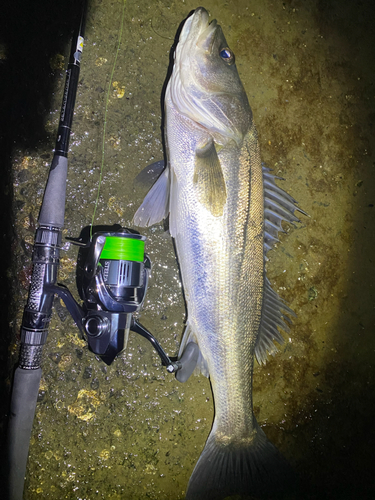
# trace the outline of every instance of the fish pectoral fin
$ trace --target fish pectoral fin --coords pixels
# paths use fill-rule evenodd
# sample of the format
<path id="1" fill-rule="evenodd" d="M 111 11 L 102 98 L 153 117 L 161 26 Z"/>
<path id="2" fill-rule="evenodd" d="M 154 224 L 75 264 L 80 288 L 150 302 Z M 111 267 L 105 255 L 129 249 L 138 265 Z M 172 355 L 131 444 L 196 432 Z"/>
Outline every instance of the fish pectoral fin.
<path id="1" fill-rule="evenodd" d="M 193 181 L 196 187 L 198 199 L 215 217 L 222 216 L 227 197 L 226 187 L 223 172 L 213 139 L 212 138 L 201 147 L 196 150 L 195 157 L 195 165 Z"/>
<path id="2" fill-rule="evenodd" d="M 160 222 L 168 216 L 169 208 L 169 167 L 166 167 L 158 178 L 145 197 L 143 202 L 134 215 L 133 222 L 136 226 L 147 227 Z"/>
<path id="3" fill-rule="evenodd" d="M 179 186 L 175 172 L 171 169 L 170 176 L 170 187 L 169 210 L 170 215 L 169 222 L 169 230 L 170 234 L 173 238 L 177 238 L 178 230 L 177 218 L 179 203 Z"/>

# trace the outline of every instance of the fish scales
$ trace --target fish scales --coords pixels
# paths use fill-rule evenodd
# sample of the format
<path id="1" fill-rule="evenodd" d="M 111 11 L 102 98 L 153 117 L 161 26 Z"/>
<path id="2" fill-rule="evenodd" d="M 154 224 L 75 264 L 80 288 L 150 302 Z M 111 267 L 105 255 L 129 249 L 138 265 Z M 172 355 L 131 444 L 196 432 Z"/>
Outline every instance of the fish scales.
<path id="1" fill-rule="evenodd" d="M 137 225 L 148 226 L 169 215 L 170 232 L 175 241 L 187 306 L 187 324 L 180 351 L 181 356 L 188 343 L 193 342 L 200 348 L 197 369 L 210 377 L 215 406 L 214 422 L 205 447 L 190 478 L 186 499 L 191 500 L 219 500 L 234 494 L 255 496 L 260 499 L 282 494 L 293 481 L 293 473 L 288 463 L 269 441 L 257 423 L 253 413 L 252 388 L 254 356 L 263 363 L 268 353 L 274 354 L 277 349 L 273 341 L 283 342 L 277 327 L 287 329 L 282 311 L 293 314 L 272 289 L 266 277 L 265 265 L 266 253 L 275 242 L 283 220 L 295 221 L 296 202 L 275 184 L 274 178 L 261 163 L 257 134 L 250 107 L 230 50 L 220 27 L 214 20 L 209 24 L 208 13 L 200 7 L 185 21 L 176 50 L 173 70 L 165 95 L 167 166 L 136 213 L 134 220 Z"/>
<path id="2" fill-rule="evenodd" d="M 192 177 L 187 179 L 187 157 L 171 152 L 171 164 L 184 166 L 178 174 L 185 175 L 184 184 L 180 191 L 181 198 L 186 200 L 176 216 L 175 224 L 179 228 L 175 238 L 188 309 L 188 322 L 197 339 L 202 354 L 207 363 L 215 396 L 216 422 L 223 433 L 236 438 L 232 431 L 234 421 L 237 435 L 244 435 L 251 426 L 252 406 L 250 385 L 254 347 L 259 327 L 261 313 L 263 289 L 263 196 L 262 173 L 255 134 L 249 134 L 248 140 L 239 148 L 221 149 L 219 156 L 228 189 L 228 199 L 222 218 L 214 217 L 209 210 L 203 210 L 198 202 Z M 167 132 L 179 129 L 173 119 L 168 121 Z M 179 144 L 185 143 L 185 137 L 180 133 L 175 140 Z M 178 115 L 178 121 L 186 119 Z M 176 147 L 175 151 L 181 151 L 182 147 Z M 166 102 L 167 107 L 173 104 Z M 250 157 L 249 150 L 253 153 Z"/>

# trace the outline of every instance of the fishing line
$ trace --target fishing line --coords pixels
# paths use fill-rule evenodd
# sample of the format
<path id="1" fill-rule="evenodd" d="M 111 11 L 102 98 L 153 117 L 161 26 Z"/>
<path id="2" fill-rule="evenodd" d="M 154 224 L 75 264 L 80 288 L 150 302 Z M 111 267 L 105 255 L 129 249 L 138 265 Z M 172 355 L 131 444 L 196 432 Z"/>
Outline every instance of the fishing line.
<path id="1" fill-rule="evenodd" d="M 94 223 L 99 200 L 104 168 L 105 145 L 107 118 L 108 107 L 111 88 L 112 88 L 113 77 L 117 61 L 118 54 L 120 49 L 121 41 L 123 30 L 124 19 L 125 9 L 126 0 L 124 0 L 123 3 L 122 15 L 119 35 L 118 40 L 117 48 L 111 74 L 107 92 L 105 109 L 102 142 L 102 146 L 101 163 L 99 181 L 96 199 L 90 229 L 90 239 L 92 239 L 92 230 Z"/>

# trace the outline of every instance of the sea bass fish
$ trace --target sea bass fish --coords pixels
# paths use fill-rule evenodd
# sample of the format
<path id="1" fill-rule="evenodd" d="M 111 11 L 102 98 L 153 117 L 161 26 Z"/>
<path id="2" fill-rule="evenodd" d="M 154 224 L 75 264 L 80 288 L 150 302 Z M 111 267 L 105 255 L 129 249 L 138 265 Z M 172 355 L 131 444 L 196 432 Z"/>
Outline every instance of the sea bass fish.
<path id="1" fill-rule="evenodd" d="M 189 482 L 186 498 L 190 500 L 222 499 L 235 494 L 260 498 L 278 495 L 293 477 L 290 466 L 257 424 L 252 407 L 252 382 L 254 357 L 263 364 L 268 353 L 274 354 L 277 349 L 273 341 L 284 342 L 278 328 L 288 331 L 285 314 L 294 314 L 272 289 L 265 272 L 266 253 L 275 243 L 283 221 L 297 221 L 295 200 L 276 185 L 273 174 L 261 164 L 257 134 L 248 100 L 236 68 L 234 54 L 229 48 L 221 28 L 214 19 L 210 24 L 207 10 L 199 8 L 185 21 L 174 56 L 174 67 L 165 93 L 165 137 L 168 158 L 166 168 L 149 192 L 134 218 L 136 226 L 149 226 L 169 216 L 169 230 L 175 241 L 187 306 L 187 323 L 180 354 L 191 341 L 199 346 L 198 368 L 210 378 L 215 404 L 215 417 L 211 432 Z"/>

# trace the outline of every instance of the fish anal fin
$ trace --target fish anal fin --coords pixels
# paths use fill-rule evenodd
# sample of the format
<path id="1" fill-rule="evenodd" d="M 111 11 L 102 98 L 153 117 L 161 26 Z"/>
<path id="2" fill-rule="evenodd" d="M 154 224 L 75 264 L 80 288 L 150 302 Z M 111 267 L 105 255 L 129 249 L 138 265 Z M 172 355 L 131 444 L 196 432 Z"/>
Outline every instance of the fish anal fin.
<path id="1" fill-rule="evenodd" d="M 197 344 L 199 349 L 198 342 L 196 336 L 193 331 L 189 323 L 187 323 L 182 339 L 179 350 L 178 359 L 181 359 L 186 348 L 189 343 L 193 342 Z M 200 350 L 198 354 L 195 368 L 193 372 L 194 375 L 198 375 L 201 374 L 208 378 L 209 376 L 209 372 L 207 363 Z"/>
<path id="2" fill-rule="evenodd" d="M 225 181 L 222 169 L 215 144 L 211 137 L 209 140 L 196 150 L 195 157 L 195 165 L 193 181 L 196 187 L 198 198 L 201 203 L 211 212 L 213 216 L 217 217 L 222 216 L 227 197 Z"/>

